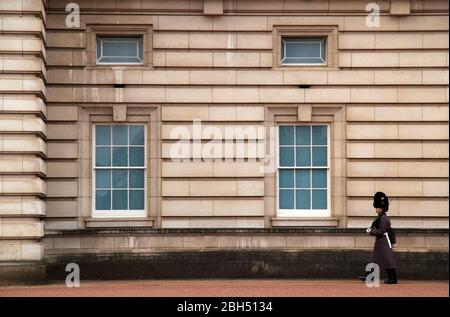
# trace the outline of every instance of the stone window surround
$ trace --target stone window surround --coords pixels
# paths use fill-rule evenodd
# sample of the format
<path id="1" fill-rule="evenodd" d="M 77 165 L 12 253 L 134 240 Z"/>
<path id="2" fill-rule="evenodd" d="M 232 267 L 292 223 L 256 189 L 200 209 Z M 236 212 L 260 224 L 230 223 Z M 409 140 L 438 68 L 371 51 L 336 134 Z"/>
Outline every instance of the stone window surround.
<path id="1" fill-rule="evenodd" d="M 160 177 L 158 170 L 161 164 L 160 160 L 158 140 L 159 136 L 159 130 L 158 115 L 159 109 L 158 105 L 139 105 L 139 107 L 127 107 L 127 114 L 126 121 L 122 122 L 114 121 L 113 112 L 114 105 L 86 105 L 81 108 L 80 136 L 83 135 L 87 144 L 80 144 L 80 154 L 82 159 L 80 163 L 81 170 L 85 172 L 80 175 L 79 183 L 81 196 L 80 194 L 78 198 L 80 208 L 78 216 L 82 227 L 89 228 L 144 227 L 152 227 L 160 222 L 158 211 L 160 207 L 159 191 Z M 120 123 L 127 124 L 138 123 L 146 125 L 147 131 L 146 141 L 148 145 L 146 150 L 147 168 L 146 187 L 147 185 L 146 206 L 147 216 L 138 218 L 134 217 L 126 218 L 92 218 L 92 212 L 93 208 L 92 204 L 93 186 L 92 182 L 93 164 L 92 158 L 93 140 L 92 136 L 93 130 L 93 126 L 98 123 Z"/>
<path id="2" fill-rule="evenodd" d="M 112 24 L 88 24 L 86 27 L 86 35 L 87 69 L 94 68 L 109 68 L 113 67 L 115 68 L 119 67 L 130 68 L 151 68 L 153 63 L 152 49 L 153 45 L 152 41 L 153 33 L 152 25 L 126 25 L 122 24 L 116 25 Z M 96 64 L 96 39 L 97 35 L 126 36 L 143 36 L 143 64 L 119 64 L 115 65 L 101 64 Z"/>
<path id="3" fill-rule="evenodd" d="M 336 151 L 336 147 L 340 146 L 341 152 L 345 145 L 343 135 L 345 127 L 343 123 L 344 111 L 344 106 L 328 105 L 316 105 L 296 104 L 294 105 L 269 105 L 266 108 L 266 127 L 277 127 L 282 124 L 290 124 L 294 125 L 303 124 L 315 124 L 319 123 L 328 125 L 330 130 L 330 138 L 329 142 L 330 160 L 329 171 L 331 180 L 329 189 L 331 197 L 331 202 L 330 207 L 331 213 L 331 217 L 281 217 L 277 216 L 277 180 L 276 174 L 270 177 L 266 177 L 266 183 L 272 192 L 271 194 L 272 198 L 265 196 L 266 206 L 271 209 L 266 211 L 266 215 L 268 214 L 270 218 L 271 227 L 334 227 L 343 226 L 345 221 L 344 208 L 346 202 L 345 193 L 341 193 L 337 192 L 339 186 L 343 191 L 345 187 L 345 175 L 340 175 L 346 172 L 342 165 L 344 163 L 342 158 L 335 155 Z M 310 121 L 299 121 L 298 114 L 303 105 L 312 107 L 312 115 Z M 275 156 L 279 152 L 275 150 Z M 342 164 L 339 169 L 338 164 Z M 342 182 L 337 186 L 337 182 Z"/>
<path id="4" fill-rule="evenodd" d="M 303 69 L 313 70 L 318 69 L 338 69 L 338 26 L 328 25 L 330 26 L 274 26 L 273 31 L 273 45 L 274 49 L 273 56 L 273 69 L 288 69 L 296 70 Z M 281 64 L 281 52 L 282 38 L 284 37 L 326 37 L 327 53 L 327 63 L 323 65 L 297 65 Z"/>

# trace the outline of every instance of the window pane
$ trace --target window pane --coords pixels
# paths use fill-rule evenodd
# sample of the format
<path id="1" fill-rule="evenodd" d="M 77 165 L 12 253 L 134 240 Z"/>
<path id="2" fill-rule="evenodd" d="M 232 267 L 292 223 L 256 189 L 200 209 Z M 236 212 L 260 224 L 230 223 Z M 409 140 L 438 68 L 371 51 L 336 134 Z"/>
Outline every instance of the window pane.
<path id="1" fill-rule="evenodd" d="M 127 188 L 128 186 L 128 170 L 113 170 L 112 174 L 113 182 L 113 188 Z"/>
<path id="2" fill-rule="evenodd" d="M 104 167 L 111 166 L 111 148 L 109 147 L 96 147 L 96 153 L 95 162 L 96 166 L 100 167 Z"/>
<path id="3" fill-rule="evenodd" d="M 98 170 L 96 171 L 95 172 L 95 178 L 96 188 L 107 188 L 107 189 L 111 188 L 111 171 L 109 170 Z"/>
<path id="4" fill-rule="evenodd" d="M 133 210 L 143 210 L 144 208 L 144 191 L 142 190 L 130 190 L 129 195 L 130 195 L 129 200 L 130 198 L 130 209 Z"/>
<path id="5" fill-rule="evenodd" d="M 312 170 L 312 188 L 327 188 L 327 171 L 325 170 Z"/>
<path id="6" fill-rule="evenodd" d="M 297 147 L 296 150 L 296 166 L 301 166 L 299 167 L 307 166 L 311 166 L 311 149 L 308 147 Z"/>
<path id="7" fill-rule="evenodd" d="M 327 148 L 325 147 L 314 147 L 313 150 L 313 166 L 327 166 Z"/>
<path id="8" fill-rule="evenodd" d="M 294 166 L 294 148 L 292 147 L 284 147 L 280 148 L 280 166 Z"/>
<path id="9" fill-rule="evenodd" d="M 127 139 L 128 141 L 128 127 L 126 126 L 113 126 L 112 131 L 113 129 L 113 144 L 116 145 L 126 145 L 128 144 Z"/>
<path id="10" fill-rule="evenodd" d="M 127 166 L 128 164 L 128 154 L 127 147 L 114 147 L 113 150 L 113 166 Z"/>
<path id="11" fill-rule="evenodd" d="M 128 194 L 127 190 L 114 190 L 113 193 L 113 210 L 127 210 L 128 208 Z"/>
<path id="12" fill-rule="evenodd" d="M 296 190 L 296 209 L 311 209 L 310 198 L 310 190 Z"/>
<path id="13" fill-rule="evenodd" d="M 311 38 L 306 37 L 302 38 L 282 38 L 282 64 L 324 64 L 326 61 L 326 38 Z"/>
<path id="14" fill-rule="evenodd" d="M 310 170 L 297 170 L 296 173 L 296 188 L 309 188 L 311 187 L 310 178 Z"/>
<path id="15" fill-rule="evenodd" d="M 286 41 L 286 53 L 287 57 L 304 58 L 316 58 L 321 56 L 321 43 L 316 41 L 312 41 L 308 42 L 304 41 Z"/>
<path id="16" fill-rule="evenodd" d="M 140 170 L 136 170 L 134 169 L 129 171 L 129 178 L 130 188 L 144 188 L 144 174 L 145 176 L 144 170 L 138 169 Z"/>
<path id="17" fill-rule="evenodd" d="M 294 188 L 294 170 L 280 170 L 279 175 L 279 187 L 282 188 Z"/>
<path id="18" fill-rule="evenodd" d="M 144 145 L 144 127 L 142 126 L 131 126 L 129 127 L 130 139 L 130 144 L 133 145 Z"/>
<path id="19" fill-rule="evenodd" d="M 120 167 L 117 169 L 95 169 L 95 194 L 96 200 L 95 204 L 96 210 L 143 210 L 145 202 L 145 160 L 145 125 L 133 124 L 135 125 L 95 125 L 96 144 L 95 151 L 95 161 L 96 167 Z M 142 166 L 136 170 L 129 167 Z"/>
<path id="20" fill-rule="evenodd" d="M 134 64 L 138 64 L 142 63 L 142 59 L 138 59 L 137 57 L 102 57 L 99 61 L 99 63 L 115 63 Z"/>
<path id="21" fill-rule="evenodd" d="M 294 143 L 294 127 L 290 126 L 280 126 L 279 130 L 280 132 L 280 145 L 293 145 Z"/>
<path id="22" fill-rule="evenodd" d="M 111 126 L 102 125 L 98 125 L 95 127 L 96 131 L 95 135 L 96 141 L 96 145 L 111 145 Z"/>
<path id="23" fill-rule="evenodd" d="M 312 129 L 312 135 L 313 145 L 327 145 L 327 127 L 325 126 L 313 126 Z"/>
<path id="24" fill-rule="evenodd" d="M 96 193 L 96 210 L 111 210 L 111 191 L 107 190 L 97 190 Z"/>
<path id="25" fill-rule="evenodd" d="M 311 127 L 307 126 L 297 126 L 296 129 L 296 144 L 299 145 L 310 145 L 311 143 Z"/>
<path id="26" fill-rule="evenodd" d="M 280 190 L 279 199 L 279 208 L 282 209 L 294 209 L 294 190 Z"/>
<path id="27" fill-rule="evenodd" d="M 130 166 L 144 166 L 144 148 L 142 147 L 131 147 L 130 150 Z"/>
<path id="28" fill-rule="evenodd" d="M 327 191 L 325 190 L 313 190 L 312 193 L 312 209 L 327 209 Z"/>
<path id="29" fill-rule="evenodd" d="M 104 39 L 103 42 L 103 56 L 108 57 L 108 56 L 117 57 L 131 57 L 138 56 L 137 44 L 136 40 L 127 41 L 123 41 L 115 39 Z"/>
<path id="30" fill-rule="evenodd" d="M 99 36 L 97 39 L 97 62 L 102 63 L 142 63 L 143 55 L 143 40 L 141 36 L 120 37 Z"/>
<path id="31" fill-rule="evenodd" d="M 324 64 L 323 60 L 319 58 L 285 58 L 287 59 L 283 60 L 283 64 Z"/>

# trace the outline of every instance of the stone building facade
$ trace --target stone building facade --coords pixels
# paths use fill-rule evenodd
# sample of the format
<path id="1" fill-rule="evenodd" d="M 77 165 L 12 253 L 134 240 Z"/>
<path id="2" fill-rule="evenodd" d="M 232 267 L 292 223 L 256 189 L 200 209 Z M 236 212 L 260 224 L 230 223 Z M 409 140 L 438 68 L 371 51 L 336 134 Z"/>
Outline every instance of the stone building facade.
<path id="1" fill-rule="evenodd" d="M 374 241 L 364 231 L 374 216 L 371 198 L 376 191 L 385 191 L 391 199 L 390 216 L 399 236 L 398 254 L 405 275 L 416 276 L 419 271 L 432 278 L 448 274 L 448 2 L 443 0 L 267 0 L 81 0 L 77 1 L 55 0 L 0 0 L 0 280 L 26 281 L 61 278 L 66 263 L 79 262 L 87 277 L 217 276 L 351 276 L 368 253 Z M 109 264 L 109 273 L 95 266 Z M 137 265 L 137 271 L 129 272 L 127 265 Z"/>

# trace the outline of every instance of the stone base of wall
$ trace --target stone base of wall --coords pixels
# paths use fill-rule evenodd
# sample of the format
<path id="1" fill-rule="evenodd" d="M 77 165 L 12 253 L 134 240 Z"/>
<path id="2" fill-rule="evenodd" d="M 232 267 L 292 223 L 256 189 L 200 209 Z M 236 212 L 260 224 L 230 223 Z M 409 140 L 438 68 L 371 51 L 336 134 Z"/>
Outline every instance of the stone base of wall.
<path id="1" fill-rule="evenodd" d="M 68 263 L 77 263 L 80 267 L 80 274 L 81 280 L 111 280 L 120 279 L 213 278 L 287 278 L 324 279 L 356 279 L 363 271 L 371 253 L 367 251 L 347 250 L 326 251 L 322 250 L 292 251 L 231 250 L 227 251 L 186 251 L 158 252 L 147 254 L 120 253 L 110 254 L 82 254 L 66 256 L 60 255 L 47 258 L 47 280 L 64 280 L 66 276 L 65 268 Z M 398 273 L 399 279 L 435 279 L 448 280 L 448 252 L 397 252 L 396 256 L 398 264 Z"/>
<path id="2" fill-rule="evenodd" d="M 11 285 L 33 285 L 44 284 L 46 281 L 46 265 L 42 263 L 25 263 L 21 262 L 19 263 L 14 262 L 10 263 L 0 263 L 0 286 Z"/>

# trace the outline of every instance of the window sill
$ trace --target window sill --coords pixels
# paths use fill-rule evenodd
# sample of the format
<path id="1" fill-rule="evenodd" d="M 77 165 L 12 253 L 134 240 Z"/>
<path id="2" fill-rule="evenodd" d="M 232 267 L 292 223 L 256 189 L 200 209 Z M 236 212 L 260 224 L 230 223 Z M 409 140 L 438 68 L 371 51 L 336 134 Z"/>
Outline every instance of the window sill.
<path id="1" fill-rule="evenodd" d="M 91 70 L 89 71 L 96 70 L 103 70 L 101 69 L 110 70 L 153 70 L 153 66 L 152 65 L 144 64 L 91 64 L 86 66 L 86 70 Z"/>
<path id="2" fill-rule="evenodd" d="M 276 217 L 271 219 L 273 227 L 338 227 L 339 218 L 333 217 Z"/>
<path id="3" fill-rule="evenodd" d="M 273 68 L 276 70 L 289 70 L 293 71 L 308 70 L 340 70 L 340 67 L 336 66 L 326 65 L 296 65 L 280 64 Z"/>
<path id="4" fill-rule="evenodd" d="M 146 227 L 153 227 L 154 223 L 153 218 L 86 218 L 86 228 L 124 228 L 137 227 L 141 228 Z"/>

